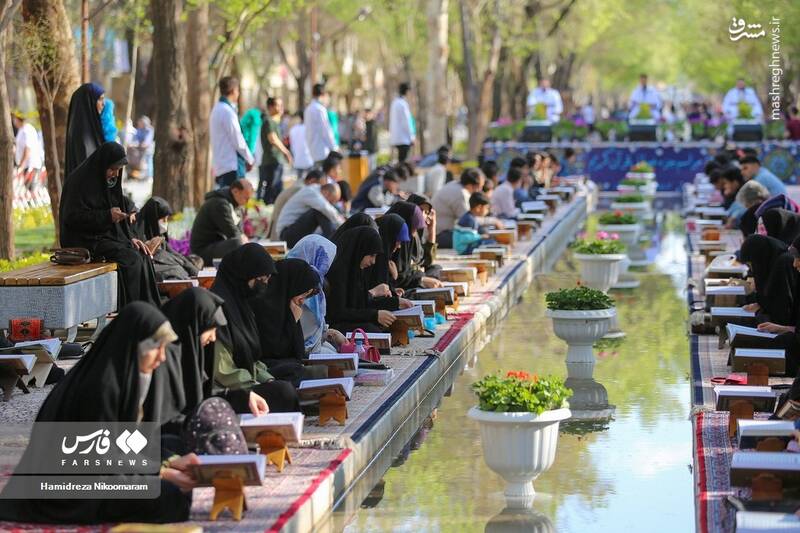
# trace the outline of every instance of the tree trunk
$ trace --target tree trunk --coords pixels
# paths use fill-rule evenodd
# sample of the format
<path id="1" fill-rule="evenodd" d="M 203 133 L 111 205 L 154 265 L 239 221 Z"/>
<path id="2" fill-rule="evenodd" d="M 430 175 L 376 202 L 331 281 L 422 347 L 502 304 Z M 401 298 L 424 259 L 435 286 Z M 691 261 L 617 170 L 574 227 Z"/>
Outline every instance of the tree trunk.
<path id="1" fill-rule="evenodd" d="M 153 77 L 156 99 L 155 142 L 153 194 L 163 197 L 176 212 L 191 204 L 194 160 L 192 127 L 188 113 L 186 73 L 184 69 L 184 53 L 185 41 L 182 20 L 184 0 L 153 0 L 151 5 L 153 14 Z"/>
<path id="2" fill-rule="evenodd" d="M 10 121 L 11 112 L 7 89 L 5 69 L 5 52 L 7 48 L 9 30 L 8 27 L 0 29 L 0 178 L 0 228 L 0 259 L 10 259 L 14 257 L 13 192 L 13 177 L 14 165 L 13 161 L 14 147 L 14 139 Z M 0 0 L 0 13 L 4 12 L 10 4 L 10 0 Z"/>
<path id="3" fill-rule="evenodd" d="M 128 89 L 125 110 L 123 120 L 124 129 L 121 137 L 122 145 L 126 147 L 128 142 L 127 127 L 129 122 L 133 122 L 132 117 L 135 91 L 136 81 L 136 73 L 138 68 L 139 56 L 139 32 L 138 29 L 131 32 L 131 54 L 130 73 L 128 83 Z"/>
<path id="4" fill-rule="evenodd" d="M 154 55 L 152 51 L 149 58 L 146 62 L 141 56 L 138 60 L 138 68 L 135 74 L 137 78 L 135 85 L 134 98 L 134 116 L 139 117 L 143 115 L 153 118 L 155 117 L 155 99 L 154 66 Z"/>
<path id="5" fill-rule="evenodd" d="M 449 55 L 448 35 L 449 25 L 448 17 L 449 11 L 449 0 L 428 0 L 427 5 L 428 41 L 428 71 L 426 77 L 426 97 L 425 101 L 427 110 L 425 123 L 427 135 L 426 139 L 429 149 L 435 149 L 447 143 L 447 119 L 448 97 L 446 80 Z"/>
<path id="6" fill-rule="evenodd" d="M 33 83 L 37 102 L 37 108 L 43 133 L 43 138 L 46 157 L 47 185 L 55 227 L 56 243 L 59 243 L 59 212 L 61 189 L 64 178 L 62 171 L 65 151 L 67 118 L 71 95 L 79 85 L 79 74 L 70 24 L 62 0 L 24 0 L 22 7 L 23 20 L 27 23 L 46 24 L 50 30 L 59 55 L 60 73 L 61 82 L 52 102 L 37 83 Z"/>
<path id="7" fill-rule="evenodd" d="M 488 126 L 489 114 L 492 88 L 497 69 L 502 42 L 499 24 L 499 0 L 494 0 L 491 5 L 493 20 L 492 34 L 486 64 L 481 81 L 477 74 L 478 69 L 473 48 L 475 41 L 473 16 L 465 2 L 460 2 L 460 8 L 464 65 L 463 84 L 465 102 L 468 112 L 467 122 L 469 139 L 467 157 L 471 159 L 476 157 L 480 151 Z"/>
<path id="8" fill-rule="evenodd" d="M 202 3 L 188 13 L 187 33 L 186 64 L 194 67 L 187 70 L 188 92 L 188 108 L 194 136 L 193 150 L 194 154 L 194 180 L 192 204 L 199 207 L 202 203 L 205 195 L 212 187 L 210 167 L 210 149 L 209 120 L 211 109 L 211 89 L 209 77 L 209 41 L 208 37 L 209 25 L 209 7 L 207 3 Z"/>

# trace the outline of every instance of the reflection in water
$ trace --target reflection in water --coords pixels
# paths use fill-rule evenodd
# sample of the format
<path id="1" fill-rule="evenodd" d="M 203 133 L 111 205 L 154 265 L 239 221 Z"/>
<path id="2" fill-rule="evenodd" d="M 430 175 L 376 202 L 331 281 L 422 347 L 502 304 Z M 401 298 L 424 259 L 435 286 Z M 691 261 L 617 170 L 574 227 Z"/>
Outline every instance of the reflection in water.
<path id="1" fill-rule="evenodd" d="M 572 416 L 572 420 L 609 420 L 614 414 L 615 406 L 609 404 L 607 389 L 600 383 L 592 378 L 572 378 L 568 377 L 565 381 L 565 385 L 574 392 L 569 401 Z"/>
<path id="2" fill-rule="evenodd" d="M 506 508 L 488 521 L 484 530 L 487 533 L 517 533 L 521 532 L 542 533 L 552 533 L 556 532 L 555 527 L 550 519 L 545 515 L 538 512 L 533 509 L 522 509 Z"/>
<path id="3" fill-rule="evenodd" d="M 544 292 L 574 285 L 577 275 L 574 263 L 567 255 L 551 274 L 538 276 L 520 304 L 491 333 L 491 338 L 474 363 L 463 362 L 464 371 L 440 405 L 435 425 L 426 432 L 425 442 L 413 454 L 409 443 L 402 466 L 386 471 L 383 499 L 375 508 L 361 510 L 344 529 L 349 532 L 397 531 L 434 531 L 473 532 L 502 530 L 504 521 L 514 531 L 604 532 L 643 531 L 642 524 L 664 524 L 647 530 L 690 531 L 694 528 L 693 480 L 686 466 L 692 462 L 692 429 L 688 417 L 690 404 L 688 343 L 686 339 L 685 268 L 684 235 L 670 231 L 653 239 L 660 244 L 649 272 L 637 273 L 642 285 L 633 291 L 611 291 L 617 302 L 620 324 L 628 336 L 621 342 L 596 346 L 597 362 L 592 380 L 570 384 L 577 393 L 570 403 L 596 410 L 606 405 L 613 410 L 606 419 L 562 423 L 556 460 L 551 469 L 537 478 L 535 508 L 548 520 L 534 523 L 541 515 L 525 514 L 506 521 L 498 509 L 504 508 L 504 481 L 484 465 L 478 425 L 468 420 L 465 414 L 476 402 L 469 385 L 489 373 L 516 370 L 565 376 L 566 344 L 553 334 L 551 320 L 544 316 Z M 531 521 L 515 528 L 515 519 Z"/>

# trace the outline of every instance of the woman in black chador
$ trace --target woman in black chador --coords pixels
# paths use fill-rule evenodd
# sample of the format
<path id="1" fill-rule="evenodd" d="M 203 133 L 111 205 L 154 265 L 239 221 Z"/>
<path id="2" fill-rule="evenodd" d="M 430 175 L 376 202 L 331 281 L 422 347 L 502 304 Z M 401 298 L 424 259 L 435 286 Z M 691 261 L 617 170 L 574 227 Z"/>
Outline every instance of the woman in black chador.
<path id="1" fill-rule="evenodd" d="M 156 305 L 160 303 L 150 254 L 143 242 L 137 238 L 132 227 L 135 216 L 135 205 L 122 193 L 121 172 L 127 162 L 124 147 L 114 142 L 104 144 L 67 177 L 62 192 L 60 210 L 60 241 L 62 247 L 81 247 L 89 250 L 93 259 L 116 262 L 119 275 L 118 292 L 118 307 L 122 308 L 129 302 L 140 300 Z"/>

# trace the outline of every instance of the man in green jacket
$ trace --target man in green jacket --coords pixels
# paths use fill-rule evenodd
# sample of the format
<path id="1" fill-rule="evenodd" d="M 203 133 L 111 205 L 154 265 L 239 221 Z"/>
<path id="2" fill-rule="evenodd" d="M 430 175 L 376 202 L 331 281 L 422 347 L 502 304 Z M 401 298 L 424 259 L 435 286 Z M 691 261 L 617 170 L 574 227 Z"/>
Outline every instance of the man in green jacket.
<path id="1" fill-rule="evenodd" d="M 234 181 L 229 187 L 225 187 L 206 194 L 205 201 L 199 210 L 192 226 L 190 245 L 191 251 L 203 259 L 205 266 L 212 266 L 214 258 L 220 258 L 248 241 L 242 230 L 244 207 L 253 195 L 254 191 L 252 184 L 245 178 Z"/>

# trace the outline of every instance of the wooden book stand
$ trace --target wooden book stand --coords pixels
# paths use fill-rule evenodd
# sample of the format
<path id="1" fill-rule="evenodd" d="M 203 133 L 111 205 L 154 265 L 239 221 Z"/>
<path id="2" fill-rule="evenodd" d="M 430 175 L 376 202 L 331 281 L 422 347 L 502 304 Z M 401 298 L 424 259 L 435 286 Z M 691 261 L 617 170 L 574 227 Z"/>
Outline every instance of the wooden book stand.
<path id="1" fill-rule="evenodd" d="M 783 485 L 782 480 L 771 474 L 763 473 L 757 475 L 752 479 L 751 484 L 752 494 L 751 499 L 754 501 L 774 501 L 783 499 Z"/>
<path id="2" fill-rule="evenodd" d="M 216 521 L 219 514 L 226 509 L 229 509 L 235 521 L 241 521 L 243 510 L 247 509 L 246 499 L 244 493 L 244 484 L 241 478 L 237 477 L 215 477 L 213 481 L 213 485 L 215 489 L 215 494 L 210 516 L 210 520 Z"/>
<path id="3" fill-rule="evenodd" d="M 753 419 L 754 415 L 754 407 L 751 402 L 744 400 L 736 400 L 731 403 L 729 409 L 729 426 L 728 431 L 729 437 L 735 436 L 737 429 L 737 421 L 740 419 Z"/>
<path id="4" fill-rule="evenodd" d="M 322 396 L 319 401 L 319 426 L 325 425 L 329 420 L 334 419 L 341 425 L 345 425 L 348 415 L 345 396 L 337 392 L 336 393 L 330 392 Z"/>
<path id="5" fill-rule="evenodd" d="M 408 324 L 400 320 L 396 320 L 390 327 L 391 339 L 392 346 L 405 346 L 409 344 L 409 328 Z"/>
<path id="6" fill-rule="evenodd" d="M 288 448 L 284 438 L 281 434 L 271 431 L 265 431 L 258 434 L 256 440 L 259 446 L 260 453 L 264 454 L 267 459 L 267 464 L 272 464 L 276 465 L 278 472 L 282 472 L 284 466 L 284 462 L 292 463 Z"/>
<path id="7" fill-rule="evenodd" d="M 2 388 L 4 402 L 10 401 L 12 395 L 15 389 L 18 388 L 26 394 L 31 393 L 27 386 L 21 378 L 19 373 L 16 370 L 4 365 L 0 367 L 0 388 Z"/>
<path id="8" fill-rule="evenodd" d="M 776 437 L 768 437 L 757 442 L 756 451 L 763 452 L 781 452 L 786 450 L 786 445 L 783 440 Z"/>
<path id="9" fill-rule="evenodd" d="M 760 363 L 753 363 L 748 366 L 747 371 L 747 386 L 768 386 L 769 369 L 767 365 Z"/>

